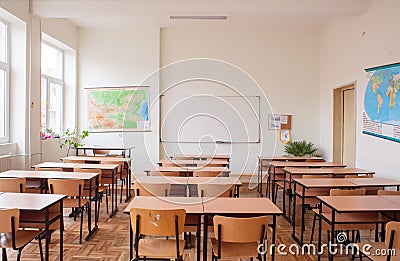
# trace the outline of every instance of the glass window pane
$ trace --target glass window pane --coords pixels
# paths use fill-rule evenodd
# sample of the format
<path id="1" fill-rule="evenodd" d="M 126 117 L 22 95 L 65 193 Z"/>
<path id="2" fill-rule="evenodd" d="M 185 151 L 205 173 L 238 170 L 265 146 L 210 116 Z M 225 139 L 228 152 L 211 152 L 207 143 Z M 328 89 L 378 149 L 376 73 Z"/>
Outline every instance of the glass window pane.
<path id="1" fill-rule="evenodd" d="M 7 55 L 7 27 L 5 23 L 0 22 L 0 61 L 4 62 L 8 62 L 6 61 Z"/>
<path id="2" fill-rule="evenodd" d="M 47 120 L 47 106 L 48 102 L 47 97 L 47 81 L 45 78 L 41 78 L 41 125 L 42 129 L 45 129 L 47 125 L 46 126 Z"/>
<path id="3" fill-rule="evenodd" d="M 0 70 L 0 138 L 3 137 L 5 137 L 6 133 L 6 87 L 6 71 L 2 70 Z"/>
<path id="4" fill-rule="evenodd" d="M 42 74 L 43 74 L 62 80 L 63 78 L 63 53 L 57 49 L 44 43 L 42 43 L 42 53 L 41 66 Z"/>
<path id="5" fill-rule="evenodd" d="M 50 128 L 56 133 L 61 133 L 62 107 L 62 85 L 50 82 L 49 95 L 48 121 L 49 121 L 47 125 L 49 129 Z"/>

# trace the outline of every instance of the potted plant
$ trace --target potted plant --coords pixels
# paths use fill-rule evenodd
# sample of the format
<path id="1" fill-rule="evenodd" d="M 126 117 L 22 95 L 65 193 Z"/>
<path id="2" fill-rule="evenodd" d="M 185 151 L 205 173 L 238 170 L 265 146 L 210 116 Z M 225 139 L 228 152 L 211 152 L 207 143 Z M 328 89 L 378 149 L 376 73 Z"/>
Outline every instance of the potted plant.
<path id="1" fill-rule="evenodd" d="M 67 151 L 67 156 L 69 156 L 70 149 L 73 148 L 77 148 L 82 146 L 84 145 L 79 142 L 89 136 L 89 132 L 87 130 L 83 130 L 83 131 L 79 133 L 75 127 L 73 130 L 67 129 L 65 133 L 65 140 L 61 143 L 60 144 L 60 148 L 67 146 L 68 150 Z"/>
<path id="2" fill-rule="evenodd" d="M 285 145 L 284 150 L 287 154 L 294 156 L 317 156 L 316 152 L 318 150 L 312 142 L 308 142 L 304 140 L 302 141 L 291 141 Z"/>

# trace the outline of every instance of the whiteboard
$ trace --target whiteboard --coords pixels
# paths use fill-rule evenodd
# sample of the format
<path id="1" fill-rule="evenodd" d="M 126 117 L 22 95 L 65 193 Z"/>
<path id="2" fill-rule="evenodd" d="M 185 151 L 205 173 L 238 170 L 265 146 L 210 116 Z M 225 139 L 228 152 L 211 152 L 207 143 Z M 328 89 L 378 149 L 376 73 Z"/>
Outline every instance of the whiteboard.
<path id="1" fill-rule="evenodd" d="M 260 142 L 260 126 L 259 122 L 260 100 L 260 96 L 217 96 L 202 94 L 188 96 L 164 95 L 160 97 L 161 115 L 161 142 L 192 143 L 256 143 Z"/>

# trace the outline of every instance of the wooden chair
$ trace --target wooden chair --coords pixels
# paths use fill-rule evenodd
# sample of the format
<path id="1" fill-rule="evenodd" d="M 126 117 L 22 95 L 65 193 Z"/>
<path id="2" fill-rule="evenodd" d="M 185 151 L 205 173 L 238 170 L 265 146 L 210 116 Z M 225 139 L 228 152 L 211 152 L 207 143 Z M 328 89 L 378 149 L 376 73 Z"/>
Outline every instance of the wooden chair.
<path id="1" fill-rule="evenodd" d="M 230 260 L 239 257 L 246 257 L 251 258 L 256 257 L 260 260 L 262 260 L 262 256 L 258 252 L 259 244 L 264 244 L 264 239 L 266 239 L 267 231 L 270 218 L 266 216 L 255 217 L 251 218 L 239 218 L 219 216 L 214 216 L 213 220 L 214 226 L 214 231 L 215 238 L 211 238 L 212 248 L 212 256 L 213 260 L 223 259 Z M 266 260 L 266 256 L 264 255 L 263 259 Z"/>
<path id="2" fill-rule="evenodd" d="M 383 242 L 370 242 L 370 241 L 363 243 L 358 243 L 357 247 L 360 251 L 360 261 L 362 256 L 366 256 L 369 260 L 382 261 L 399 261 L 400 257 L 398 254 L 400 250 L 400 222 L 391 221 L 386 224 L 386 228 L 385 241 Z M 383 249 L 386 253 L 383 255 L 375 255 L 375 253 L 383 253 Z M 352 261 L 355 259 L 355 250 L 352 256 Z M 365 246 L 368 244 L 368 247 Z M 369 251 L 365 252 L 362 251 Z"/>
<path id="3" fill-rule="evenodd" d="M 63 208 L 72 208 L 74 215 L 74 220 L 76 220 L 76 214 L 81 214 L 80 227 L 80 245 L 82 242 L 82 231 L 83 221 L 84 207 L 90 203 L 88 199 L 84 197 L 84 180 L 76 179 L 48 179 L 48 185 L 50 189 L 50 194 L 61 194 L 69 197 L 63 200 Z"/>
<path id="4" fill-rule="evenodd" d="M 383 187 L 373 187 L 371 188 L 367 188 L 366 191 L 366 195 L 377 195 L 378 190 L 382 190 L 385 188 Z M 351 175 L 345 175 L 345 178 L 373 178 L 373 176 L 372 174 L 362 175 L 353 174 Z"/>
<path id="5" fill-rule="evenodd" d="M 204 184 L 199 184 L 197 185 L 198 189 L 198 195 L 202 197 L 233 197 L 234 191 L 234 185 L 230 184 L 212 184 L 202 183 Z"/>
<path id="6" fill-rule="evenodd" d="M 170 192 L 171 186 L 171 184 L 167 183 L 157 183 L 159 184 L 151 183 L 143 183 L 135 182 L 134 185 L 135 196 L 168 196 Z"/>
<path id="7" fill-rule="evenodd" d="M 33 239 L 37 238 L 38 242 L 41 261 L 43 261 L 43 255 L 41 242 L 40 237 L 42 230 L 32 230 L 34 229 L 26 230 L 19 230 L 20 220 L 20 214 L 19 209 L 13 208 L 15 209 L 0 209 L 0 246 L 2 249 L 2 260 L 7 260 L 7 254 L 6 249 L 11 248 L 18 251 L 17 258 L 18 261 L 21 260 L 22 251 L 26 245 L 32 241 Z"/>
<path id="8" fill-rule="evenodd" d="M 93 155 L 96 156 L 109 156 L 110 152 L 110 150 L 109 150 L 93 149 Z"/>
<path id="9" fill-rule="evenodd" d="M 377 195 L 382 196 L 400 196 L 400 191 L 383 190 L 382 190 L 378 190 L 377 193 Z"/>
<path id="10" fill-rule="evenodd" d="M 120 203 L 122 203 L 122 197 L 124 185 L 128 183 L 128 173 L 125 173 L 124 170 L 124 162 L 118 161 L 110 161 L 106 160 L 108 161 L 102 161 L 99 163 L 104 164 L 108 164 L 119 165 L 119 167 L 117 169 L 117 175 L 119 172 L 119 178 L 121 183 L 120 190 Z"/>
<path id="11" fill-rule="evenodd" d="M 214 177 L 221 176 L 222 172 L 218 171 L 194 171 L 193 173 L 193 177 Z"/>
<path id="12" fill-rule="evenodd" d="M 100 210 L 100 204 L 103 196 L 105 193 L 106 201 L 106 212 L 109 213 L 108 206 L 108 186 L 104 186 L 102 182 L 102 170 L 100 169 L 92 169 L 78 168 L 74 168 L 74 172 L 78 172 L 95 173 L 99 173 L 98 180 L 98 195 L 97 193 L 96 198 L 98 205 L 98 211 L 97 216 L 99 216 Z M 86 193 L 84 193 L 84 196 L 90 196 Z"/>
<path id="13" fill-rule="evenodd" d="M 0 192 L 9 192 L 24 193 L 25 191 L 26 183 L 26 179 L 24 178 L 0 178 Z"/>
<path id="14" fill-rule="evenodd" d="M 366 188 L 361 188 L 357 189 L 353 189 L 351 190 L 343 189 L 331 189 L 330 192 L 330 196 L 364 196 L 366 193 Z"/>
<path id="15" fill-rule="evenodd" d="M 62 159 L 63 163 L 72 163 L 81 164 L 85 164 L 85 160 L 75 159 Z"/>
<path id="16" fill-rule="evenodd" d="M 163 176 L 178 177 L 180 176 L 180 172 L 178 171 L 150 171 L 150 176 Z"/>
<path id="17" fill-rule="evenodd" d="M 130 211 L 131 223 L 132 230 L 134 234 L 134 240 L 135 258 L 132 260 L 160 259 L 173 260 L 183 260 L 182 256 L 185 244 L 185 240 L 182 240 L 178 237 L 183 233 L 184 229 L 186 213 L 184 209 L 161 210 L 132 208 Z M 167 238 L 171 236 L 171 240 Z"/>
<path id="18" fill-rule="evenodd" d="M 320 158 L 322 159 L 314 158 L 309 158 L 311 159 L 306 159 L 305 162 L 325 162 L 325 159 Z"/>

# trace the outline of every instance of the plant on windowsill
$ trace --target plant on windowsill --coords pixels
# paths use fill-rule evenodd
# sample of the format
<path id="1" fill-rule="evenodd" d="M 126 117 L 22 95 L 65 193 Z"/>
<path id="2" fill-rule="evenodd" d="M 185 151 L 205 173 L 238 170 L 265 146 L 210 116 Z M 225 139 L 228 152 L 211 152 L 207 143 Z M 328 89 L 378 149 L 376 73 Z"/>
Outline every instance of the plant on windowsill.
<path id="1" fill-rule="evenodd" d="M 317 150 L 318 150 L 312 142 L 308 142 L 304 140 L 302 141 L 291 141 L 285 145 L 284 149 L 285 153 L 286 153 L 293 156 L 318 156 L 317 154 Z"/>
<path id="2" fill-rule="evenodd" d="M 89 136 L 89 132 L 87 130 L 83 130 L 83 131 L 79 133 L 75 127 L 73 130 L 67 129 L 64 136 L 65 140 L 61 143 L 60 144 L 60 148 L 67 146 L 67 156 L 69 156 L 70 149 L 73 148 L 77 148 L 83 146 L 82 142 L 81 144 L 80 142 Z"/>

